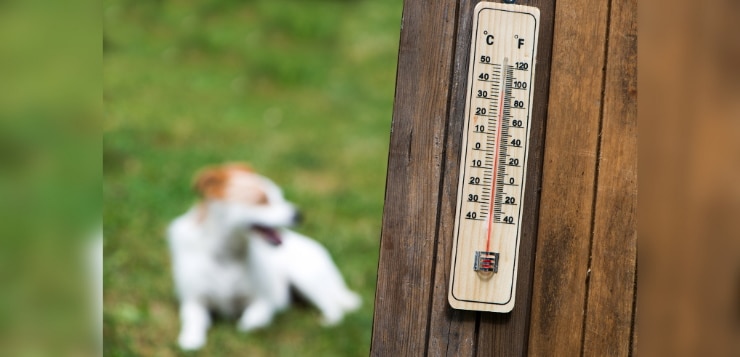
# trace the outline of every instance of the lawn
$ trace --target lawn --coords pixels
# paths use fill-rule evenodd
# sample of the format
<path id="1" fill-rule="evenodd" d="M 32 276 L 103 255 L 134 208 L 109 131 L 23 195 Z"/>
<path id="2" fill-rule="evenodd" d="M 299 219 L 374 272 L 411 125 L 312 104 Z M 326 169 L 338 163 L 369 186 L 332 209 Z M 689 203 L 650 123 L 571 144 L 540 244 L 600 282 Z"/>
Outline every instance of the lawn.
<path id="1" fill-rule="evenodd" d="M 364 297 L 361 310 L 348 316 L 338 328 L 320 328 L 317 310 L 303 305 L 281 314 L 269 328 L 250 334 L 238 333 L 233 321 L 218 321 L 210 332 L 206 349 L 185 355 L 246 356 L 365 356 L 369 352 L 377 263 L 401 13 L 401 0 L 249 1 L 156 1 L 104 0 L 104 170 L 105 294 L 104 339 L 106 356 L 182 356 L 175 343 L 179 325 L 164 230 L 169 221 L 186 210 L 196 200 L 190 186 L 193 172 L 206 165 L 229 161 L 245 161 L 283 187 L 287 197 L 300 207 L 307 217 L 297 230 L 318 240 L 328 248 L 350 286 Z"/>

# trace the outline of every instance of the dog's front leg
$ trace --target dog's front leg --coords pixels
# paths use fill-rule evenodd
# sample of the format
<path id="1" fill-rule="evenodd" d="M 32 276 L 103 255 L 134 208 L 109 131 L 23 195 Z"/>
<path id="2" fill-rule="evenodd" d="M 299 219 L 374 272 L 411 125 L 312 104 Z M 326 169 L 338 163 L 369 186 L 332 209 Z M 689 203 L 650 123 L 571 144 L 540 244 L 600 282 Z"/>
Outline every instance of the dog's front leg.
<path id="1" fill-rule="evenodd" d="M 238 329 L 243 332 L 247 332 L 256 329 L 264 327 L 270 324 L 277 309 L 270 301 L 264 300 L 255 300 L 246 308 L 238 322 Z"/>
<path id="2" fill-rule="evenodd" d="M 184 350 L 195 350 L 205 346 L 207 331 L 211 323 L 210 315 L 208 309 L 203 305 L 196 301 L 184 301 L 180 307 L 181 329 L 178 341 L 180 347 Z"/>

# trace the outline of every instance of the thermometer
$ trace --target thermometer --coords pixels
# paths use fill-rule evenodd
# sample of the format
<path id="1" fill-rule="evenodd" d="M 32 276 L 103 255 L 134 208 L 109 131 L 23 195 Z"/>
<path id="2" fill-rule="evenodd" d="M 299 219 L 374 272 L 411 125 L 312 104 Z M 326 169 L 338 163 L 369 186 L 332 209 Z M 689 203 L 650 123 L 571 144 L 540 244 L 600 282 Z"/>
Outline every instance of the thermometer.
<path id="1" fill-rule="evenodd" d="M 487 2 L 481 2 L 475 7 L 473 24 L 460 167 L 453 244 L 450 286 L 448 298 L 451 306 L 458 309 L 500 312 L 510 312 L 514 306 L 523 207 L 534 80 L 539 19 L 539 11 L 536 7 Z"/>

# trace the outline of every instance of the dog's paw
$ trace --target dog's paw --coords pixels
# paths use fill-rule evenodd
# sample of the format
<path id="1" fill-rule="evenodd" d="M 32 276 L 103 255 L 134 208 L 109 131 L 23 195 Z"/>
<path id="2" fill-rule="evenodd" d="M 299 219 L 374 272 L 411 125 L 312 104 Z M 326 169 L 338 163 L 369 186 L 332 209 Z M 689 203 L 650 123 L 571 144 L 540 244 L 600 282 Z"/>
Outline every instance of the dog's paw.
<path id="1" fill-rule="evenodd" d="M 361 305 L 362 301 L 359 295 L 351 291 L 347 291 L 341 303 L 342 307 L 345 312 L 352 312 L 358 310 Z"/>
<path id="2" fill-rule="evenodd" d="M 190 351 L 197 350 L 201 348 L 205 345 L 206 341 L 206 337 L 204 335 L 189 333 L 181 333 L 178 339 L 178 343 L 181 349 L 186 351 Z"/>
<path id="3" fill-rule="evenodd" d="M 248 332 L 259 329 L 265 327 L 269 324 L 269 321 L 262 321 L 254 319 L 242 318 L 237 322 L 237 329 L 242 332 Z"/>
<path id="4" fill-rule="evenodd" d="M 246 332 L 265 327 L 271 323 L 274 313 L 274 309 L 268 304 L 260 303 L 256 303 L 246 309 L 244 313 L 237 323 L 237 327 L 239 331 Z"/>

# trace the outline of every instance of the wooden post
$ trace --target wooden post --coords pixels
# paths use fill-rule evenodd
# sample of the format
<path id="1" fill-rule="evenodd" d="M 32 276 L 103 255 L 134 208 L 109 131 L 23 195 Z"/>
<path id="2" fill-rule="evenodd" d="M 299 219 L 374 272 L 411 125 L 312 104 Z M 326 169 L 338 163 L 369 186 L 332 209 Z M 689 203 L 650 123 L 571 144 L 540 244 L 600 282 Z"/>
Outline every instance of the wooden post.
<path id="1" fill-rule="evenodd" d="M 629 355 L 632 346 L 636 249 L 636 0 L 580 0 L 540 0 L 516 1 L 520 5 L 538 6 L 541 16 L 529 165 L 525 199 L 530 210 L 525 211 L 516 294 L 517 304 L 510 314 L 498 314 L 450 309 L 447 299 L 456 200 L 473 7 L 478 1 L 449 0 L 427 3 L 416 0 L 405 0 L 404 5 L 380 253 L 371 356 L 492 356 Z"/>

